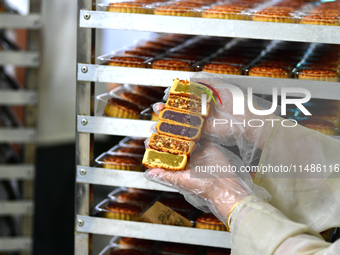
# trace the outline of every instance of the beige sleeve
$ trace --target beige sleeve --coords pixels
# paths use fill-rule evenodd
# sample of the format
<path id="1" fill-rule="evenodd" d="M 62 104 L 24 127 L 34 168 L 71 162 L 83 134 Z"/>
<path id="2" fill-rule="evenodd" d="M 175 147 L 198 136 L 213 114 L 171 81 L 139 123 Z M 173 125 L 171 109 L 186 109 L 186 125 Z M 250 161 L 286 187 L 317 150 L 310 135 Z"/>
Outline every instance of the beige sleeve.
<path id="1" fill-rule="evenodd" d="M 260 200 L 254 196 L 249 196 L 240 203 L 235 209 L 232 214 L 230 227 L 231 233 L 231 246 L 233 255 L 269 255 L 273 254 L 278 255 L 294 254 L 313 255 L 336 255 L 340 249 L 340 241 L 332 244 L 326 242 L 314 231 L 306 225 L 294 222 L 290 220 L 274 207 L 265 202 Z"/>
<path id="2" fill-rule="evenodd" d="M 280 121 L 277 121 L 268 138 L 264 147 L 259 165 L 261 167 L 265 166 L 269 169 L 274 166 L 285 167 L 290 172 L 263 172 L 264 168 L 256 174 L 254 182 L 267 190 L 272 196 L 271 204 L 293 221 L 305 224 L 318 232 L 320 232 L 332 227 L 340 226 L 340 181 L 340 141 L 336 139 L 298 125 L 295 127 L 283 127 Z M 289 123 L 285 121 L 285 126 Z"/>

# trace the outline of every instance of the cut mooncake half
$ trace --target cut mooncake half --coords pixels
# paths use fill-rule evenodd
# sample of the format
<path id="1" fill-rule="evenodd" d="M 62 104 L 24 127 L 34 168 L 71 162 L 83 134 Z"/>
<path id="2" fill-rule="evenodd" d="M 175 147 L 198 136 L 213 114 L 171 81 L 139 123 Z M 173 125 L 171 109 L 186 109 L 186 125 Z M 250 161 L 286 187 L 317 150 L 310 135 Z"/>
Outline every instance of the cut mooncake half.
<path id="1" fill-rule="evenodd" d="M 182 125 L 169 122 L 161 121 L 159 121 L 156 126 L 156 128 L 159 134 L 163 135 L 167 135 L 173 137 L 181 139 L 190 140 L 197 142 L 199 140 L 201 133 L 201 129 L 189 126 L 190 125 Z"/>
<path id="2" fill-rule="evenodd" d="M 210 95 L 208 94 L 213 94 L 212 90 L 205 86 L 198 83 L 194 83 L 186 80 L 183 80 L 175 79 L 172 86 L 170 91 L 170 95 L 190 97 L 199 100 L 201 100 L 202 96 L 202 94 L 207 94 L 207 103 L 210 103 L 212 99 Z"/>
<path id="3" fill-rule="evenodd" d="M 207 104 L 207 110 L 205 114 L 202 114 L 202 104 L 201 100 L 197 100 L 190 98 L 182 96 L 174 96 L 170 95 L 165 105 L 165 108 L 179 111 L 184 112 L 190 114 L 197 114 L 206 117 L 208 116 L 210 107 L 210 104 Z"/>
<path id="4" fill-rule="evenodd" d="M 180 171 L 184 170 L 185 167 L 187 162 L 187 156 L 184 154 L 179 155 L 171 154 L 164 152 L 157 151 L 152 149 L 147 149 L 144 155 L 143 160 L 142 162 L 145 167 L 150 168 L 160 168 L 173 171 Z"/>
<path id="5" fill-rule="evenodd" d="M 166 109 L 159 113 L 159 120 L 164 121 L 172 122 L 180 124 L 184 124 L 199 128 L 202 128 L 204 121 L 204 120 L 201 116 L 195 115 L 190 114 L 173 110 L 170 110 Z"/>
<path id="6" fill-rule="evenodd" d="M 160 135 L 156 133 L 153 133 L 149 139 L 149 146 L 153 149 L 174 154 L 186 154 L 188 157 L 193 152 L 196 147 L 196 143 L 195 142 L 177 138 L 164 135 Z"/>

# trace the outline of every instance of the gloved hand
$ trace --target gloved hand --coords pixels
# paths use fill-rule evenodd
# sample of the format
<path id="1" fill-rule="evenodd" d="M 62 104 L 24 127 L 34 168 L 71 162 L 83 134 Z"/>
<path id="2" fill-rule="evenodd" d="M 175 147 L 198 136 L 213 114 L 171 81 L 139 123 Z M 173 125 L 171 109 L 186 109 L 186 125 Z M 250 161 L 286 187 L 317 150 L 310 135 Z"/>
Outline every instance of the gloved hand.
<path id="1" fill-rule="evenodd" d="M 148 180 L 153 181 L 178 190 L 186 199 L 190 203 L 197 208 L 205 212 L 211 212 L 225 224 L 230 211 L 234 205 L 246 197 L 252 194 L 256 194 L 259 198 L 268 199 L 270 196 L 267 191 L 254 184 L 249 173 L 240 171 L 244 165 L 241 159 L 230 151 L 223 147 L 211 142 L 207 141 L 191 155 L 190 164 L 188 162 L 186 171 L 176 172 L 166 171 L 162 169 L 151 169 L 145 172 L 145 176 Z M 215 172 L 212 171 L 202 172 L 208 169 L 212 170 L 215 166 Z M 216 171 L 223 168 L 226 171 Z M 201 168 L 201 172 L 197 171 Z"/>
<path id="2" fill-rule="evenodd" d="M 263 148 L 267 137 L 277 118 L 276 114 L 257 115 L 253 114 L 248 107 L 247 100 L 248 95 L 240 89 L 244 99 L 242 105 L 245 114 L 239 115 L 233 113 L 233 96 L 229 89 L 225 85 L 229 85 L 224 78 L 220 78 L 218 75 L 201 72 L 192 79 L 194 82 L 198 82 L 202 84 L 207 84 L 215 88 L 221 100 L 222 106 L 218 99 L 216 106 L 213 101 L 210 104 L 210 108 L 209 115 L 206 119 L 202 131 L 202 136 L 213 142 L 227 146 L 237 145 L 244 163 L 248 166 L 255 159 L 260 156 L 260 152 Z M 272 103 L 252 95 L 252 100 L 254 108 L 258 110 L 266 110 L 272 107 Z M 165 108 L 163 103 L 156 103 L 153 107 L 154 111 L 158 113 Z M 168 97 L 169 89 L 166 93 L 165 100 Z M 276 111 L 277 114 L 279 108 Z"/>

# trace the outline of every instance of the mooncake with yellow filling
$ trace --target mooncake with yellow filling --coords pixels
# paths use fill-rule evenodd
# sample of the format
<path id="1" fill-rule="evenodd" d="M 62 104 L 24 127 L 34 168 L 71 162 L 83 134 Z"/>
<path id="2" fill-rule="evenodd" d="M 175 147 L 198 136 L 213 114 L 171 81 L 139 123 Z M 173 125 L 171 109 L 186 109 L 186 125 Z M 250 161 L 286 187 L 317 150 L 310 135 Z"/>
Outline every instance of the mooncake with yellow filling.
<path id="1" fill-rule="evenodd" d="M 164 152 L 157 151 L 152 149 L 147 149 L 144 155 L 142 163 L 147 168 L 160 168 L 173 171 L 180 171 L 184 170 L 185 167 L 187 162 L 187 156 L 182 154 L 180 155 L 171 154 Z"/>

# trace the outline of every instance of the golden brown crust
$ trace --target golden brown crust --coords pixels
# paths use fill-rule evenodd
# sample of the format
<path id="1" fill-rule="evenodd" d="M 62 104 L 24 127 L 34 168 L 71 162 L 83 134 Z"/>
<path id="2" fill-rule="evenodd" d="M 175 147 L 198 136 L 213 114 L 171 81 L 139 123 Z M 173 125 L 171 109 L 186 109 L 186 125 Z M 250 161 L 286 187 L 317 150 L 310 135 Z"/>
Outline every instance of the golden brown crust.
<path id="1" fill-rule="evenodd" d="M 140 114 L 140 110 L 139 109 L 136 105 L 125 100 L 120 99 L 116 98 L 111 98 L 108 100 L 108 104 L 112 105 L 117 106 L 126 110 L 132 112 L 136 114 Z"/>
<path id="2" fill-rule="evenodd" d="M 184 61 L 178 60 L 166 60 L 161 59 L 159 60 L 153 61 L 152 68 L 157 69 L 173 70 L 186 71 L 190 71 L 191 69 L 190 63 Z"/>
<path id="3" fill-rule="evenodd" d="M 338 75 L 336 71 L 323 69 L 305 69 L 300 72 L 298 76 L 299 79 L 315 80 L 326 81 L 334 81 L 334 82 L 338 81 Z"/>
<path id="4" fill-rule="evenodd" d="M 196 221 L 196 228 L 208 229 L 222 231 L 226 231 L 226 228 L 224 224 L 212 214 L 210 213 L 206 214 L 204 214 L 197 218 Z"/>
<path id="5" fill-rule="evenodd" d="M 224 64 L 209 63 L 205 65 L 202 70 L 208 72 L 212 73 L 231 74 L 240 75 L 242 74 L 241 67 L 232 65 Z"/>
<path id="6" fill-rule="evenodd" d="M 297 21 L 290 13 L 293 9 L 289 7 L 270 7 L 272 8 L 267 8 L 263 10 L 256 12 L 253 16 L 253 20 L 256 21 L 272 22 L 291 23 L 296 23 Z"/>
<path id="7" fill-rule="evenodd" d="M 286 69 L 278 67 L 259 66 L 254 66 L 256 67 L 252 67 L 249 71 L 249 76 L 258 76 L 265 77 L 282 78 L 288 78 L 288 73 Z"/>
<path id="8" fill-rule="evenodd" d="M 200 3 L 191 1 L 180 1 L 172 3 L 171 2 L 170 6 L 176 6 L 187 7 L 200 8 L 203 4 L 204 3 Z"/>
<path id="9" fill-rule="evenodd" d="M 129 102 L 128 101 L 116 98 L 112 98 L 110 99 L 109 99 L 104 109 L 104 115 L 112 117 L 121 118 L 135 119 L 139 119 L 140 115 L 140 111 L 138 107 L 136 105 Z"/>
<path id="10" fill-rule="evenodd" d="M 207 18 L 231 19 L 246 20 L 250 19 L 251 16 L 250 16 L 241 12 L 248 8 L 244 5 L 232 4 L 226 4 L 224 5 L 214 6 L 206 10 L 202 13 L 202 17 Z"/>
<path id="11" fill-rule="evenodd" d="M 103 160 L 104 162 L 117 164 L 132 165 L 140 165 L 140 163 L 136 158 L 128 156 L 116 155 L 107 155 Z"/>
<path id="12" fill-rule="evenodd" d="M 317 13 L 319 14 L 314 14 L 305 16 L 302 18 L 300 23 L 303 24 L 323 25 L 338 26 L 340 25 L 338 17 L 333 15 L 327 14 Z"/>
<path id="13" fill-rule="evenodd" d="M 153 13 L 153 9 L 147 7 L 146 4 L 150 4 L 151 3 L 146 1 L 142 2 L 138 2 L 138 3 L 134 1 L 128 1 L 124 2 L 111 3 L 107 6 L 106 10 L 110 12 L 114 12 L 131 13 L 151 14 Z"/>
<path id="14" fill-rule="evenodd" d="M 146 60 L 141 58 L 135 57 L 114 57 L 109 60 L 108 65 L 113 66 L 133 67 L 141 68 L 146 67 L 145 61 Z"/>
<path id="15" fill-rule="evenodd" d="M 143 3 L 139 3 L 128 1 L 124 2 L 110 3 L 109 2 L 109 7 L 139 7 L 143 6 Z"/>
<path id="16" fill-rule="evenodd" d="M 157 8 L 156 8 L 154 12 L 157 15 L 162 15 L 179 16 L 183 16 L 194 17 L 199 16 L 199 13 L 193 10 L 195 9 L 191 7 L 179 6 L 161 6 Z"/>
<path id="17" fill-rule="evenodd" d="M 137 94 L 135 94 L 131 92 L 124 92 L 119 96 L 122 98 L 132 103 L 142 106 L 143 109 L 150 107 L 152 103 L 152 101 L 145 97 Z"/>
<path id="18" fill-rule="evenodd" d="M 106 207 L 107 210 L 114 212 L 128 214 L 132 214 L 137 215 L 135 214 L 140 214 L 142 210 L 139 206 L 133 205 L 128 203 L 124 203 L 110 202 Z"/>
<path id="19" fill-rule="evenodd" d="M 212 214 L 210 213 L 208 214 L 204 214 L 198 217 L 196 221 L 197 222 L 205 223 L 210 224 L 214 224 L 223 225 L 223 223 Z"/>
<path id="20" fill-rule="evenodd" d="M 333 70 L 317 69 L 306 69 L 304 70 L 303 70 L 299 73 L 302 74 L 315 75 L 332 76 L 330 77 L 337 76 L 336 72 L 332 71 Z"/>

